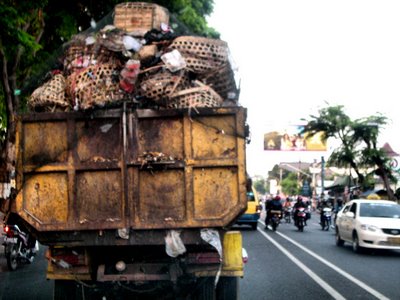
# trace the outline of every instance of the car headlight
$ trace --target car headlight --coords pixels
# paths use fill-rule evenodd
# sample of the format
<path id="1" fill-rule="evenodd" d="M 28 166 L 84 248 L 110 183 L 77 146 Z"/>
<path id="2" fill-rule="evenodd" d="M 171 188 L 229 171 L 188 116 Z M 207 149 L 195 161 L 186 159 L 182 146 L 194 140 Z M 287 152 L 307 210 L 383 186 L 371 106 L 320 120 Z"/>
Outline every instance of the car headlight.
<path id="1" fill-rule="evenodd" d="M 363 230 L 375 232 L 380 231 L 380 228 L 374 225 L 365 224 L 361 224 L 361 229 Z"/>

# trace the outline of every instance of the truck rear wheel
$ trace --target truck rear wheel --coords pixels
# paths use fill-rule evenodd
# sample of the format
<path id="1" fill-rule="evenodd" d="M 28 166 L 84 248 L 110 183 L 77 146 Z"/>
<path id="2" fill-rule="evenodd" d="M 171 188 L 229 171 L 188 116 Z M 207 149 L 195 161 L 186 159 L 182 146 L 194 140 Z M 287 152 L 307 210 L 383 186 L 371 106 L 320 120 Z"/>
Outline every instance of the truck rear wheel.
<path id="1" fill-rule="evenodd" d="M 202 278 L 197 287 L 193 293 L 191 299 L 194 300 L 216 300 L 215 280 L 215 277 L 204 277 L 206 278 Z"/>
<path id="2" fill-rule="evenodd" d="M 239 290 L 238 292 L 239 285 L 239 281 L 238 277 L 221 277 L 219 280 L 217 287 L 216 294 L 217 292 L 217 300 L 237 300 L 238 298 Z"/>
<path id="3" fill-rule="evenodd" d="M 55 280 L 54 287 L 53 299 L 61 300 L 78 299 L 83 299 L 82 289 L 82 285 L 72 280 Z"/>

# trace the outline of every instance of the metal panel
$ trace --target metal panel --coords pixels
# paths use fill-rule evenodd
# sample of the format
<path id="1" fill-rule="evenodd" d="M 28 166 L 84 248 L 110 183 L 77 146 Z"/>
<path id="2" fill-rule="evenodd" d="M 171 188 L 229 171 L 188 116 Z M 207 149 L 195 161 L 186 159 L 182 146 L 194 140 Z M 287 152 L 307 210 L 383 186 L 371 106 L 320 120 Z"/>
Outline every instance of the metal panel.
<path id="1" fill-rule="evenodd" d="M 210 109 L 199 109 L 195 114 L 189 115 L 188 111 L 172 110 L 159 111 L 122 109 L 100 110 L 89 113 L 76 112 L 64 113 L 40 113 L 21 116 L 18 122 L 17 145 L 17 188 L 19 192 L 16 210 L 26 220 L 39 231 L 67 231 L 115 229 L 119 228 L 148 229 L 222 227 L 231 223 L 246 206 L 245 145 L 244 127 L 245 108 L 214 108 Z M 147 150 L 167 156 L 167 161 L 143 161 L 143 154 Z"/>

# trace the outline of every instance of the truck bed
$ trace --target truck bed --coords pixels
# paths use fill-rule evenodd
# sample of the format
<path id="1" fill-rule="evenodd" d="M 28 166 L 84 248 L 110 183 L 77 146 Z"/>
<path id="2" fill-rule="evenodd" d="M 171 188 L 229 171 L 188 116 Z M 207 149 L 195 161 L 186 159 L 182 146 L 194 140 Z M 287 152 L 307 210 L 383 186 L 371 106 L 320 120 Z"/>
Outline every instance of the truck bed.
<path id="1" fill-rule="evenodd" d="M 121 108 L 96 110 L 88 112 L 31 113 L 18 116 L 17 129 L 17 150 L 16 173 L 17 197 L 13 210 L 39 232 L 56 231 L 99 230 L 129 228 L 134 230 L 212 227 L 223 227 L 231 224 L 246 207 L 245 134 L 246 111 L 243 107 L 206 108 L 187 110 L 162 110 L 134 109 L 125 105 Z"/>

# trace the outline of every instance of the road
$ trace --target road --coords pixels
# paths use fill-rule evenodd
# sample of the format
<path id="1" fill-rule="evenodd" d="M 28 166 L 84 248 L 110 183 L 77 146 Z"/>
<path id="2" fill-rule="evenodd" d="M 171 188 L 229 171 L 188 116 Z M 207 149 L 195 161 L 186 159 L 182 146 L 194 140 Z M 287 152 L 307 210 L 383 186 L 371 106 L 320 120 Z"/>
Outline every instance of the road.
<path id="1" fill-rule="evenodd" d="M 303 232 L 298 232 L 294 225 L 282 223 L 276 232 L 264 230 L 264 224 L 260 223 L 257 231 L 239 227 L 243 233 L 244 244 L 249 256 L 249 261 L 245 268 L 245 276 L 240 282 L 240 299 L 381 299 L 400 299 L 400 251 L 369 251 L 364 254 L 355 254 L 348 243 L 341 247 L 335 246 L 334 231 L 322 231 L 318 223 L 318 216 L 314 215 Z"/>
<path id="2" fill-rule="evenodd" d="M 246 300 L 281 299 L 289 300 L 294 299 L 364 299 L 391 299 L 396 300 L 400 299 L 400 251 L 378 251 L 361 254 L 354 254 L 349 244 L 339 248 L 335 244 L 333 231 L 325 232 L 319 228 L 317 216 L 313 216 L 303 232 L 298 232 L 292 224 L 281 223 L 277 232 L 265 231 L 264 226 L 260 221 L 258 230 L 254 231 L 244 226 L 232 228 L 241 230 L 243 235 L 243 242 L 249 256 L 249 260 L 245 267 L 245 276 L 240 281 L 240 299 Z M 44 255 L 44 247 L 42 247 L 36 261 L 32 264 L 10 273 L 7 269 L 2 246 L 0 246 L 0 299 L 4 300 L 15 299 L 52 299 L 53 282 L 45 280 L 46 262 Z"/>

